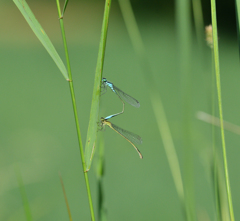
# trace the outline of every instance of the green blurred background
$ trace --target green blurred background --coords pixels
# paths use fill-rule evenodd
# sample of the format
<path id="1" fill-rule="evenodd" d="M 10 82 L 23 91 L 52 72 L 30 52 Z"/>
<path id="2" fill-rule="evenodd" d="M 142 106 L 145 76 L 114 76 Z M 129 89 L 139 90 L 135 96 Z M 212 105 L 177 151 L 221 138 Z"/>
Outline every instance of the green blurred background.
<path id="1" fill-rule="evenodd" d="M 60 170 L 64 182 L 73 220 L 90 220 L 90 215 L 82 169 L 68 84 L 64 79 L 53 61 L 33 33 L 13 2 L 0 0 L 0 7 L 0 48 L 1 73 L 0 92 L 0 220 L 25 220 L 24 210 L 16 176 L 15 168 L 19 167 L 21 171 L 34 220 L 69 220 L 58 174 Z M 111 120 L 114 124 L 142 136 L 143 144 L 138 146 L 145 158 L 141 161 L 133 147 L 117 134 L 109 129 L 97 132 L 105 137 L 105 172 L 103 183 L 108 220 L 185 220 L 180 202 L 176 191 L 154 115 L 141 68 L 132 46 L 117 2 L 112 1 L 103 76 L 127 93 L 138 99 L 142 107 L 138 109 L 126 104 L 124 114 Z M 161 96 L 181 165 L 183 165 L 182 128 L 180 95 L 181 91 L 179 67 L 177 35 L 174 6 L 174 2 L 142 1 L 133 1 L 133 6 L 146 49 L 147 55 Z M 207 47 L 201 52 L 198 47 L 193 29 L 193 40 L 191 44 L 191 113 L 191 141 L 193 152 L 194 189 L 196 213 L 199 220 L 215 220 L 214 198 L 211 179 L 209 158 L 211 154 L 211 126 L 196 119 L 196 112 L 201 110 L 211 114 L 211 51 Z M 88 125 L 94 79 L 103 13 L 104 1 L 70 1 L 64 19 L 79 114 L 81 131 L 84 145 Z M 239 60 L 234 11 L 234 2 L 229 1 L 226 5 L 219 4 L 219 40 L 224 119 L 240 126 L 239 112 L 240 102 L 237 98 L 239 91 Z M 64 61 L 65 59 L 55 1 L 39 1 L 31 0 L 29 5 L 38 20 L 52 41 Z M 240 193 L 239 189 L 240 183 L 239 172 L 240 136 L 226 131 L 226 140 L 231 187 L 236 220 L 240 219 Z M 110 90 L 101 99 L 101 116 L 106 116 L 120 111 L 123 105 Z M 97 212 L 96 157 L 89 174 L 95 212 Z M 203 1 L 205 25 L 210 23 L 210 10 L 208 1 Z M 216 144 L 221 148 L 220 135 Z"/>

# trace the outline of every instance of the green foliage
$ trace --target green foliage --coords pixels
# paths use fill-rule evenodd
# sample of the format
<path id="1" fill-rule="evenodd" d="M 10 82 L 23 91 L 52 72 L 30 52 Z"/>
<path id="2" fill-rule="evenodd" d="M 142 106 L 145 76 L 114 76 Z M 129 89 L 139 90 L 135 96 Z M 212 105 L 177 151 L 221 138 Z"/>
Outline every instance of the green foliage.
<path id="1" fill-rule="evenodd" d="M 31 221 L 33 220 L 31 212 L 31 210 L 28 199 L 27 194 L 25 188 L 24 182 L 22 178 L 21 172 L 18 165 L 17 165 L 15 169 L 18 182 L 19 188 L 21 195 L 24 209 L 26 218 L 27 221 Z"/>
<path id="2" fill-rule="evenodd" d="M 68 48 L 65 46 L 67 70 L 61 70 L 68 81 L 72 98 L 75 120 L 73 120 L 72 108 L 66 92 L 67 88 L 66 82 L 52 74 L 43 78 L 42 73 L 51 73 L 55 71 L 44 50 L 31 42 L 23 23 L 17 24 L 19 13 L 11 14 L 4 22 L 9 34 L 9 38 L 4 38 L 4 30 L 1 35 L 0 44 L 2 49 L 0 53 L 1 69 L 4 79 L 0 82 L 1 118 L 0 131 L 1 171 L 0 205 L 2 209 L 0 220 L 26 220 L 26 214 L 30 221 L 32 216 L 37 220 L 81 219 L 85 220 L 89 219 L 89 207 L 94 221 L 93 208 L 97 211 L 99 220 L 192 220 L 226 220 L 234 220 L 228 177 L 231 182 L 234 209 L 239 207 L 238 174 L 239 136 L 232 133 L 238 131 L 236 126 L 225 121 L 238 122 L 240 105 L 238 101 L 239 79 L 239 60 L 236 56 L 237 45 L 228 33 L 218 30 L 216 23 L 214 29 L 215 44 L 221 45 L 220 50 L 221 60 L 217 62 L 219 52 L 215 50 L 218 90 L 222 111 L 215 116 L 216 80 L 211 74 L 211 50 L 204 44 L 203 31 L 199 1 L 194 0 L 193 9 L 197 39 L 193 36 L 191 10 L 191 1 L 176 1 L 177 21 L 173 23 L 172 14 L 152 13 L 146 16 L 147 11 L 132 10 L 129 1 L 119 1 L 120 5 L 128 4 L 128 10 L 123 16 L 128 31 L 127 33 L 119 11 L 113 7 L 110 20 L 104 16 L 100 45 L 99 40 L 103 9 L 102 2 L 70 2 L 66 0 L 63 11 L 58 14 L 60 18 L 68 6 L 69 18 L 64 21 L 68 31 L 66 37 L 62 19 L 60 19 L 63 38 L 69 37 Z M 99 110 L 114 114 L 123 106 L 112 92 L 99 96 L 104 61 L 104 77 L 114 82 L 140 101 L 142 107 L 138 110 L 126 106 L 124 114 L 112 119 L 113 123 L 142 136 L 143 142 L 141 149 L 145 159 L 140 160 L 125 140 L 108 130 L 104 132 L 98 131 Z M 47 41 L 45 32 L 32 14 L 25 1 L 14 1 L 40 40 Z M 54 34 L 60 29 L 49 20 L 47 11 L 39 6 L 42 2 L 33 1 L 31 7 L 41 21 L 50 25 L 53 35 L 52 42 L 62 48 L 57 42 L 61 39 Z M 68 215 L 57 173 L 60 169 L 62 173 L 72 215 Z M 229 129 L 224 133 L 228 144 L 223 149 L 224 161 L 228 155 L 230 177 L 223 174 L 229 171 L 224 165 L 220 146 L 223 129 Z M 202 119 L 209 124 L 195 119 L 195 113 L 201 110 L 212 114 Z M 51 8 L 48 0 L 44 2 L 55 17 L 57 23 L 56 6 Z M 13 35 L 8 31 L 13 20 L 18 35 Z M 21 170 L 16 179 L 16 174 L 12 167 L 17 161 Z M 84 154 L 79 125 L 83 136 L 87 136 Z M 92 171 L 86 171 L 97 162 L 97 176 Z M 108 46 L 106 51 L 106 34 L 109 23 Z M 79 162 L 79 151 L 76 146 L 79 145 L 82 159 L 82 166 Z M 108 139 L 96 141 L 100 133 Z M 92 158 L 95 150 L 99 153 L 99 158 Z M 239 211 L 235 209 L 235 218 L 239 217 Z M 96 72 L 93 74 L 98 52 Z M 79 172 L 81 168 L 85 172 L 83 177 Z M 68 57 L 70 51 L 72 70 Z M 221 82 L 219 75 L 221 61 Z M 75 75 L 72 81 L 71 69 Z M 75 138 L 78 134 L 78 144 Z"/>
<path id="3" fill-rule="evenodd" d="M 218 106 L 220 122 L 221 132 L 222 147 L 223 155 L 223 159 L 225 176 L 226 188 L 228 199 L 229 210 L 231 221 L 235 221 L 234 214 L 232 200 L 231 189 L 230 184 L 230 180 L 229 176 L 227 159 L 226 146 L 224 128 L 223 121 L 223 117 L 222 96 L 221 88 L 220 71 L 219 57 L 218 40 L 217 22 L 216 13 L 216 7 L 215 0 L 211 0 L 212 23 L 213 31 L 213 49 L 214 63 L 216 78 L 216 83 L 218 102 Z"/>
<path id="4" fill-rule="evenodd" d="M 65 79 L 68 79 L 68 76 L 66 68 L 60 57 L 57 52 L 44 30 L 36 19 L 34 15 L 28 5 L 25 0 L 13 0 L 16 5 L 24 17 L 35 34 L 39 40 L 43 45 L 56 64 L 63 75 Z"/>
<path id="5" fill-rule="evenodd" d="M 107 35 L 109 20 L 110 10 L 111 4 L 111 0 L 106 0 L 103 19 L 102 28 L 100 41 L 96 68 L 94 85 L 92 99 L 92 103 L 91 107 L 89 124 L 85 148 L 85 156 L 86 170 L 87 172 L 90 168 L 93 158 L 96 146 L 96 141 L 98 128 L 99 116 L 100 95 L 101 89 L 101 84 L 103 68 L 105 51 L 106 45 Z"/>

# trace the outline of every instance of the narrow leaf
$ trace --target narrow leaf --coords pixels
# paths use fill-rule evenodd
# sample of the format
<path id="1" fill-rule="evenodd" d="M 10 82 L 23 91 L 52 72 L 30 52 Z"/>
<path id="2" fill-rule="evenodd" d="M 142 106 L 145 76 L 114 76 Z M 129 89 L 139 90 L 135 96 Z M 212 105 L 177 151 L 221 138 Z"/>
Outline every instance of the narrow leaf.
<path id="1" fill-rule="evenodd" d="M 31 10 L 27 4 L 25 0 L 13 0 L 16 5 L 28 23 L 32 30 L 43 45 L 50 55 L 62 73 L 65 79 L 68 79 L 68 74 L 66 68 L 64 64 L 53 45 L 49 38 L 37 20 Z"/>
<path id="2" fill-rule="evenodd" d="M 64 5 L 62 13 L 62 18 L 64 14 L 69 0 L 66 0 Z"/>
<path id="3" fill-rule="evenodd" d="M 234 215 L 232 197 L 230 183 L 228 168 L 227 158 L 226 145 L 224 129 L 223 121 L 223 117 L 222 96 L 221 87 L 220 72 L 219 51 L 218 43 L 217 24 L 216 8 L 216 4 L 215 0 L 211 0 L 211 15 L 212 19 L 213 37 L 213 49 L 215 69 L 216 81 L 217 94 L 218 98 L 218 103 L 219 115 L 221 131 L 222 145 L 223 159 L 225 175 L 226 189 L 227 194 L 230 217 L 231 221 L 235 221 Z"/>
<path id="4" fill-rule="evenodd" d="M 85 148 L 85 158 L 86 170 L 88 171 L 90 168 L 94 153 L 96 144 L 97 132 L 98 127 L 97 123 L 99 122 L 99 112 L 100 94 L 102 75 L 103 66 L 104 62 L 104 58 L 106 42 L 108 26 L 110 10 L 111 2 L 111 0 L 106 0 L 105 3 L 104 15 L 102 27 L 101 36 L 97 61 L 97 65 L 95 75 L 95 79 L 93 92 L 92 103 L 91 107 L 89 124 L 88 129 L 87 138 Z"/>
<path id="5" fill-rule="evenodd" d="M 239 56 L 240 54 L 240 34 L 239 36 L 240 32 L 240 20 L 239 22 L 240 16 L 240 0 L 235 0 L 236 10 L 236 16 L 237 30 L 238 40 L 239 52 Z"/>
<path id="6" fill-rule="evenodd" d="M 67 195 L 65 189 L 62 177 L 60 172 L 59 171 L 59 176 L 62 188 L 62 189 L 64 196 L 65 202 L 66 204 L 69 217 L 69 221 L 72 221 L 72 217 L 69 204 L 67 199 Z"/>
<path id="7" fill-rule="evenodd" d="M 31 213 L 31 211 L 27 195 L 24 184 L 21 172 L 19 167 L 18 164 L 15 168 L 15 170 L 17 177 L 20 193 L 21 193 L 22 201 L 25 213 L 26 219 L 28 221 L 32 221 L 33 219 Z"/>

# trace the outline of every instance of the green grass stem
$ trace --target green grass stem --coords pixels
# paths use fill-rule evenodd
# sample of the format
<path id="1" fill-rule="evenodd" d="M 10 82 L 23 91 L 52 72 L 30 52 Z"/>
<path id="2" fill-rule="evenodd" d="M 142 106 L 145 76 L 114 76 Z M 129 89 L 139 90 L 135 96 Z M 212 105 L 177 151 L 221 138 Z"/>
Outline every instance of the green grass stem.
<path id="1" fill-rule="evenodd" d="M 37 37 L 49 54 L 52 58 L 59 69 L 63 75 L 65 79 L 68 79 L 68 75 L 67 70 L 63 62 L 60 57 L 49 38 L 44 30 L 41 26 L 37 19 L 35 17 L 33 13 L 29 7 L 25 0 L 13 0 L 13 1 L 16 5 L 26 20 L 30 27 Z"/>
<path id="2" fill-rule="evenodd" d="M 240 20 L 239 22 L 240 18 L 240 0 L 235 0 L 236 15 L 237 30 L 238 40 L 239 54 L 240 57 Z"/>
<path id="3" fill-rule="evenodd" d="M 31 211 L 27 195 L 24 185 L 24 184 L 21 173 L 19 166 L 17 166 L 16 165 L 15 170 L 17 177 L 19 188 L 21 195 L 24 209 L 26 218 L 27 221 L 32 221 L 33 219 L 31 213 Z"/>
<path id="4" fill-rule="evenodd" d="M 62 16 L 61 16 L 63 19 L 64 14 L 68 4 L 69 0 L 65 0 L 64 6 L 62 12 Z"/>
<path id="5" fill-rule="evenodd" d="M 230 220 L 230 216 L 229 211 L 227 198 L 226 187 L 224 180 L 225 180 L 224 175 L 224 171 L 220 163 L 221 161 L 218 154 L 217 153 L 212 157 L 214 157 L 213 162 L 216 165 L 213 165 L 214 169 L 213 169 L 215 174 L 214 175 L 213 179 L 217 179 L 217 182 L 213 181 L 215 182 L 214 186 L 215 190 L 215 194 L 217 194 L 216 200 L 219 200 L 215 203 L 219 204 L 217 206 L 219 211 L 218 212 L 217 220 L 222 221 L 228 221 Z"/>
<path id="6" fill-rule="evenodd" d="M 191 120 L 192 112 L 192 96 L 191 98 L 192 93 L 191 65 L 192 61 L 191 56 L 192 38 L 191 21 L 191 0 L 182 0 L 180 1 L 176 0 L 176 16 L 177 34 L 178 48 L 177 52 L 178 56 L 178 61 L 179 73 L 181 77 L 181 108 L 182 124 L 181 128 L 182 132 L 182 145 L 184 152 L 184 158 L 183 171 L 185 199 L 186 213 L 186 220 L 196 220 L 196 216 L 194 188 L 194 171 L 193 154 L 192 133 L 192 118 Z"/>
<path id="7" fill-rule="evenodd" d="M 72 217 L 69 204 L 67 199 L 67 195 L 65 189 L 62 177 L 60 172 L 59 171 L 59 176 L 63 192 L 65 201 L 66 204 L 69 217 L 69 221 L 72 221 Z"/>
<path id="8" fill-rule="evenodd" d="M 212 125 L 220 127 L 221 126 L 220 123 L 220 119 L 216 117 L 205 112 L 199 111 L 198 111 L 196 115 L 198 119 L 210 124 L 212 124 Z M 233 124 L 227 121 L 223 121 L 224 129 L 225 130 L 227 130 L 233 133 L 240 135 L 240 126 Z"/>
<path id="9" fill-rule="evenodd" d="M 225 178 L 227 193 L 228 203 L 231 221 L 234 221 L 234 214 L 232 200 L 230 184 L 229 176 L 228 171 L 227 155 L 226 150 L 225 138 L 223 120 L 223 114 L 222 105 L 221 90 L 220 71 L 219 60 L 218 39 L 217 28 L 216 9 L 215 0 L 211 0 L 211 14 L 212 18 L 213 36 L 213 43 L 214 59 L 215 69 L 216 79 L 216 83 L 218 99 L 218 104 L 219 114 L 221 129 L 222 147 L 223 155 Z"/>
<path id="10" fill-rule="evenodd" d="M 216 125 L 212 124 L 212 140 L 213 158 L 213 181 L 215 198 L 216 212 L 217 216 L 217 220 L 221 221 L 222 217 L 220 212 L 221 210 L 220 204 L 219 191 L 220 191 L 219 187 L 218 170 L 220 171 L 218 167 L 217 155 L 217 151 L 215 139 L 216 136 L 215 131 L 215 126 Z M 216 90 L 215 77 L 214 58 L 213 48 L 211 46 L 212 62 L 212 83 L 211 87 L 212 87 L 212 110 L 212 116 L 215 116 L 215 96 Z"/>
<path id="11" fill-rule="evenodd" d="M 201 50 L 204 48 L 203 42 L 204 44 L 203 38 L 204 40 L 204 27 L 203 14 L 202 9 L 201 0 L 192 0 L 193 10 L 194 21 L 196 33 L 198 43 L 199 47 L 200 51 Z"/>
<path id="12" fill-rule="evenodd" d="M 105 207 L 104 206 L 104 202 L 105 198 L 104 195 L 103 180 L 105 167 L 104 152 L 104 141 L 102 136 L 100 136 L 98 144 L 98 158 L 96 171 L 97 177 L 98 196 L 98 220 L 101 221 L 106 221 L 107 219 L 107 212 Z"/>
<path id="13" fill-rule="evenodd" d="M 157 89 L 157 87 L 153 78 L 153 74 L 145 52 L 145 49 L 139 29 L 129 0 L 119 0 L 120 7 L 127 30 L 133 46 L 136 54 L 139 60 L 140 65 L 141 65 L 147 86 L 149 89 L 149 94 L 159 131 L 160 134 L 163 141 L 163 145 L 165 150 L 168 161 L 173 178 L 174 182 L 178 195 L 181 202 L 184 203 L 184 192 L 182 179 L 180 167 L 179 162 L 176 151 L 174 145 L 173 140 L 167 119 L 161 99 L 161 97 Z"/>
<path id="14" fill-rule="evenodd" d="M 69 76 L 69 81 L 68 79 L 69 84 L 72 101 L 74 114 L 76 126 L 77 133 L 79 146 L 80 151 L 80 155 L 82 163 L 83 172 L 85 180 L 86 188 L 87 188 L 87 192 L 89 203 L 90 210 L 92 221 L 95 221 L 93 206 L 91 195 L 90 187 L 89 182 L 88 175 L 86 172 L 86 168 L 85 163 L 84 154 L 81 136 L 79 123 L 77 111 L 76 101 L 74 91 L 73 83 L 70 65 L 69 57 L 66 39 L 63 21 L 63 19 L 59 19 L 63 40 L 66 58 L 68 72 Z M 61 11 L 60 7 L 59 0 L 56 0 L 59 18 L 61 18 Z"/>
<path id="15" fill-rule="evenodd" d="M 93 92 L 89 123 L 85 148 L 86 172 L 90 169 L 96 145 L 97 134 L 99 118 L 100 93 L 101 89 L 102 73 L 103 71 L 104 59 L 106 44 L 108 27 L 109 21 L 111 2 L 111 0 L 106 0 L 105 3 L 104 13 L 102 27 L 100 41 L 96 68 L 94 85 Z"/>
<path id="16" fill-rule="evenodd" d="M 181 173 L 180 166 L 178 158 L 173 141 L 173 140 L 169 126 L 165 112 L 160 98 L 159 94 L 155 93 L 152 93 L 150 97 L 153 109 L 156 119 L 159 131 L 161 135 L 164 146 L 164 147 L 168 161 L 173 178 L 174 182 L 179 198 L 180 199 L 183 204 L 184 202 L 184 191 L 182 178 Z"/>

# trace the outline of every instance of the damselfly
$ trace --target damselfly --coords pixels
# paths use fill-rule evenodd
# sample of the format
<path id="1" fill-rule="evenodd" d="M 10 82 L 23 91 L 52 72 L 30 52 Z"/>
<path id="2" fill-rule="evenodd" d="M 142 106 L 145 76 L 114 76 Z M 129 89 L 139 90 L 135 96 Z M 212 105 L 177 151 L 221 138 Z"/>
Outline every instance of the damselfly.
<path id="1" fill-rule="evenodd" d="M 134 98 L 124 92 L 118 88 L 112 83 L 108 81 L 107 80 L 106 78 L 102 78 L 102 87 L 105 91 L 107 88 L 107 86 L 117 95 L 122 102 L 123 104 L 123 110 L 120 112 L 109 116 L 105 118 L 106 120 L 123 113 L 124 112 L 124 108 L 125 104 L 124 101 L 128 103 L 137 108 L 138 108 L 140 107 L 140 103 Z"/>
<path id="2" fill-rule="evenodd" d="M 110 122 L 105 118 L 101 118 L 101 126 L 104 127 L 106 125 L 119 134 L 131 144 L 133 144 L 132 145 L 138 153 L 140 158 L 142 159 L 143 157 L 140 151 L 139 150 L 133 143 L 137 144 L 141 144 L 142 142 L 142 141 L 141 137 L 133 133 L 123 129 L 115 125 Z"/>

